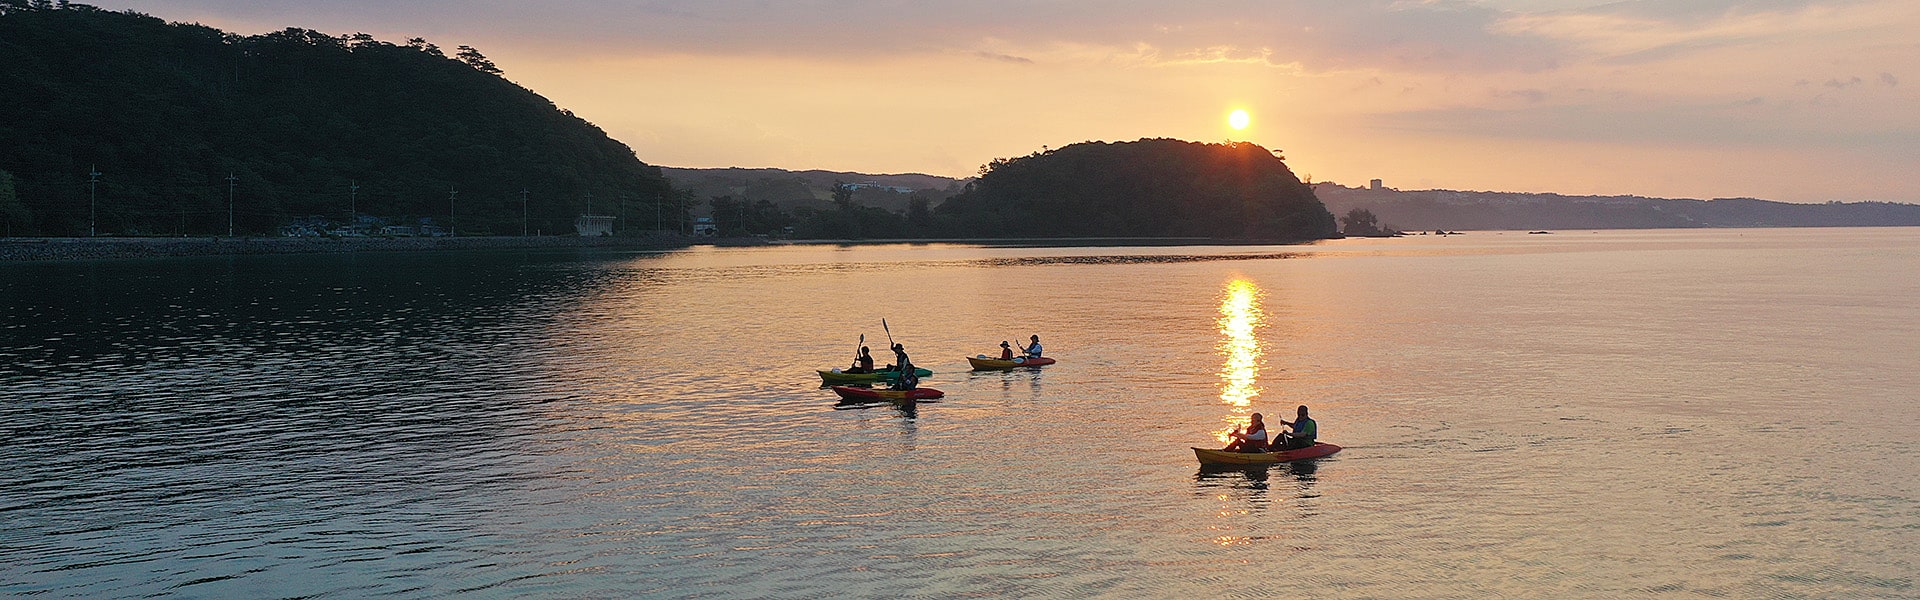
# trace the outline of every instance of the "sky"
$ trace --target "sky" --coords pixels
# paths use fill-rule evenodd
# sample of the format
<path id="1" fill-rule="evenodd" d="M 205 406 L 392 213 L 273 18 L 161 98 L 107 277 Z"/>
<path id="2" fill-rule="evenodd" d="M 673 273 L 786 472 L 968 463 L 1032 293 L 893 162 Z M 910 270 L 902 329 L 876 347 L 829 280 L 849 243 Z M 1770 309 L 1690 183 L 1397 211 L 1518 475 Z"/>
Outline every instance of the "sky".
<path id="1" fill-rule="evenodd" d="M 442 47 L 476 46 L 517 82 L 600 126 L 650 164 L 683 167 L 758 167 L 971 176 L 989 161 L 1079 142 L 1165 137 L 1199 141 L 1249 141 L 1283 151 L 1296 174 L 1354 186 L 1379 177 L 1388 187 L 1705 198 L 1752 197 L 1798 202 L 1883 200 L 1920 203 L 1920 3 L 1913 0 L 1677 0 L 1606 2 L 1590 0 L 976 0 L 945 2 L 902 0 L 327 0 L 100 0 L 92 4 L 251 34 L 298 26 L 337 35 L 362 31 L 392 42 L 421 36 Z M 1238 108 L 1252 117 L 1245 130 L 1229 128 L 1228 115 Z"/>

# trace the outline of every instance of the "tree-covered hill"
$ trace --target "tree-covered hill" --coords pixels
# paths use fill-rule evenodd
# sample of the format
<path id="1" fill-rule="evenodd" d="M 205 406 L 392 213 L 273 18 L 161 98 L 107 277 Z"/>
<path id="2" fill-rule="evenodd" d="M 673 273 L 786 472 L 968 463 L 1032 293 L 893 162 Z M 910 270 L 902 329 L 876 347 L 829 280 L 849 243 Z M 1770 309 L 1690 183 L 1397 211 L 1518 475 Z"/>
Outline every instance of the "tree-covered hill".
<path id="1" fill-rule="evenodd" d="M 95 212 L 100 232 L 127 235 L 224 234 L 227 229 L 230 174 L 238 233 L 269 233 L 297 218 L 316 216 L 345 220 L 351 207 L 362 215 L 452 222 L 460 233 L 521 233 L 523 188 L 530 228 L 566 232 L 592 196 L 596 212 L 611 214 L 623 200 L 628 210 L 653 213 L 653 203 L 662 201 L 670 214 L 686 206 L 656 169 L 641 162 L 628 147 L 534 92 L 508 81 L 479 51 L 464 46 L 450 55 L 422 39 L 394 45 L 363 34 L 332 36 L 299 28 L 248 37 L 138 14 L 42 0 L 0 0 L 0 173 L 0 183 L 10 181 L 15 201 L 0 196 L 0 214 L 13 234 L 85 235 L 89 225 L 89 173 L 97 171 Z"/>
<path id="2" fill-rule="evenodd" d="M 1205 237 L 1271 241 L 1321 239 L 1338 235 L 1334 218 L 1275 152 L 1251 143 L 1208 144 L 1168 139 L 1144 139 L 1118 143 L 1087 142 L 990 163 L 967 189 L 939 206 L 933 217 L 938 227 L 977 236 L 1002 237 L 1066 236 L 1071 237 Z"/>
<path id="3" fill-rule="evenodd" d="M 1398 190 L 1390 188 L 1350 188 L 1331 183 L 1321 183 L 1315 192 L 1331 209 L 1343 214 L 1349 210 L 1365 210 L 1377 216 L 1384 227 L 1408 230 L 1516 230 L 1696 228 L 1701 227 L 1823 227 L 1920 226 L 1920 205 L 1886 202 L 1830 202 L 1815 204 L 1788 203 L 1747 198 L 1683 199 L 1634 196 L 1571 196 L 1559 194 L 1440 190 Z"/>

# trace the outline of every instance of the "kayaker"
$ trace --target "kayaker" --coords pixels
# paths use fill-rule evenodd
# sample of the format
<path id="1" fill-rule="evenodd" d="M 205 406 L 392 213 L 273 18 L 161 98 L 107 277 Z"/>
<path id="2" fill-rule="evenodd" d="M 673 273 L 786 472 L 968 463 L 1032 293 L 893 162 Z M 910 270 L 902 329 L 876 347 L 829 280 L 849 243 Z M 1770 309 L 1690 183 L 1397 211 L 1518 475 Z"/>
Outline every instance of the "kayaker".
<path id="1" fill-rule="evenodd" d="M 1042 356 L 1042 347 L 1039 339 L 1037 335 L 1030 336 L 1031 343 L 1022 348 L 1028 357 L 1033 357 L 1037 358 Z"/>
<path id="2" fill-rule="evenodd" d="M 908 355 L 901 344 L 895 343 L 891 348 L 896 356 L 896 361 L 892 368 L 899 370 L 900 376 L 891 387 L 898 390 L 914 390 L 917 386 L 918 377 Z"/>
<path id="3" fill-rule="evenodd" d="M 852 366 L 843 373 L 856 374 L 860 374 L 873 373 L 874 360 L 871 355 L 869 347 L 861 346 L 859 350 L 857 358 L 853 366 Z"/>
<path id="4" fill-rule="evenodd" d="M 1282 432 L 1280 439 L 1282 450 L 1290 450 L 1310 447 L 1315 444 L 1317 436 L 1317 423 L 1309 415 L 1308 407 L 1303 404 L 1298 407 L 1296 420 L 1291 422 L 1280 420 L 1281 424 L 1292 428 L 1292 432 Z"/>
<path id="5" fill-rule="evenodd" d="M 1013 356 L 1011 345 L 1009 341 L 1003 341 L 1001 344 L 1002 351 L 1000 356 L 1000 360 L 1012 360 Z"/>
<path id="6" fill-rule="evenodd" d="M 1268 450 L 1268 434 L 1260 413 L 1253 413 L 1249 424 L 1244 431 L 1238 428 L 1230 435 L 1234 439 L 1224 450 L 1230 452 L 1264 452 Z"/>

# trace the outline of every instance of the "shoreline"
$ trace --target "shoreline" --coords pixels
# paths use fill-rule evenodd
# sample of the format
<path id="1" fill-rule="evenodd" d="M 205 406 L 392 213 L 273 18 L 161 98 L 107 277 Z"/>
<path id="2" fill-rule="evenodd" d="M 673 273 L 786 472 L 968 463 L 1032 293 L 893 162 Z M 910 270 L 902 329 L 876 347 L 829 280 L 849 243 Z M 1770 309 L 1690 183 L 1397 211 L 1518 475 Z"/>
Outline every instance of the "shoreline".
<path id="1" fill-rule="evenodd" d="M 644 250 L 673 250 L 693 246 L 697 239 L 673 235 L 642 237 L 511 236 L 374 238 L 262 237 L 114 238 L 0 238 L 0 263 L 238 255 L 265 255 L 494 249 L 605 248 Z"/>
<path id="2" fill-rule="evenodd" d="M 1258 240 L 1186 237 L 999 238 L 877 239 L 828 239 L 772 240 L 765 238 L 700 238 L 669 234 L 640 237 L 514 236 L 354 238 L 290 237 L 199 237 L 177 238 L 137 237 L 0 238 L 0 263 L 131 259 L 172 257 L 482 250 L 592 248 L 669 251 L 699 246 L 737 247 L 766 246 L 929 244 L 965 244 L 1005 248 L 1103 246 L 1294 245 L 1309 244 L 1319 240 Z"/>

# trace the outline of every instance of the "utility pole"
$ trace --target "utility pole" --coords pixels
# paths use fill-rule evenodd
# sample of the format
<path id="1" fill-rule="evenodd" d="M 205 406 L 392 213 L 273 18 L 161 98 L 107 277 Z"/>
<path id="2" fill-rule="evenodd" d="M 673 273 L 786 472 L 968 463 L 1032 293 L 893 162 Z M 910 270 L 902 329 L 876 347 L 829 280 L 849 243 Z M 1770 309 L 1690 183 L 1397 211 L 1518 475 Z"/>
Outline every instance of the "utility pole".
<path id="1" fill-rule="evenodd" d="M 234 188 L 237 178 L 231 171 L 229 177 L 225 179 L 229 182 L 229 237 L 234 237 Z"/>
<path id="2" fill-rule="evenodd" d="M 585 195 L 586 207 L 586 214 L 591 215 L 593 214 L 592 206 L 592 202 L 593 196 L 591 192 L 587 192 Z"/>
<path id="3" fill-rule="evenodd" d="M 93 237 L 96 235 L 97 215 L 95 207 L 96 205 L 96 191 L 97 178 L 102 174 L 97 171 L 97 166 L 90 166 L 89 181 L 89 237 Z"/>
<path id="4" fill-rule="evenodd" d="M 527 198 L 528 190 L 524 188 L 521 192 L 522 206 L 523 210 L 522 237 L 527 237 Z"/>
<path id="5" fill-rule="evenodd" d="M 619 196 L 619 201 L 617 213 L 617 219 L 616 223 L 620 226 L 621 230 L 624 231 L 625 206 L 627 199 L 627 194 L 621 193 Z"/>
<path id="6" fill-rule="evenodd" d="M 454 186 L 450 184 L 449 189 L 449 224 L 448 233 L 449 237 L 456 237 L 455 205 L 454 204 L 457 193 Z"/>
<path id="7" fill-rule="evenodd" d="M 357 226 L 357 188 L 358 190 L 357 180 L 350 182 L 350 217 L 347 225 L 351 229 Z"/>
<path id="8" fill-rule="evenodd" d="M 656 200 L 654 203 L 656 215 L 656 224 L 655 231 L 658 231 L 662 229 L 661 211 L 662 207 L 661 197 L 656 193 Z"/>

